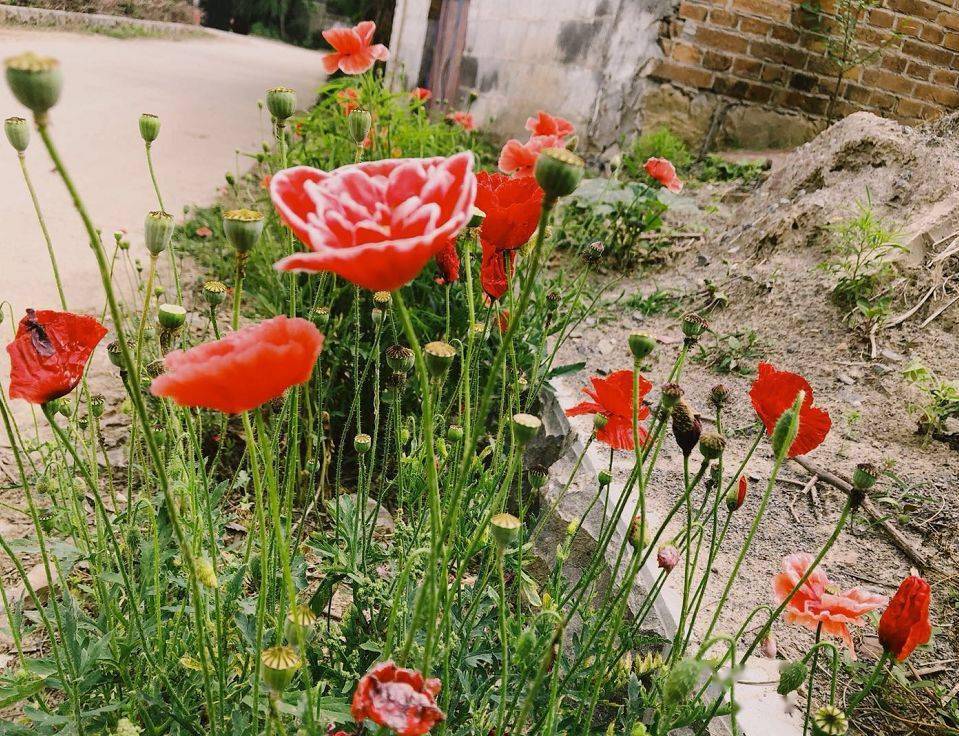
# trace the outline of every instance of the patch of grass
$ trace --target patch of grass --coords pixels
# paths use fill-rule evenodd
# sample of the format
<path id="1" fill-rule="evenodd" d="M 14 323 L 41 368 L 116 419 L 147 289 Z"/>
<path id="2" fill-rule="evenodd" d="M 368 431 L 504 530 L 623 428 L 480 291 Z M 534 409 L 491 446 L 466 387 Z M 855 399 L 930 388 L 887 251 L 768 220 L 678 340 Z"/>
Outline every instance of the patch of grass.
<path id="1" fill-rule="evenodd" d="M 700 181 L 721 182 L 739 180 L 748 185 L 758 181 L 762 178 L 767 169 L 764 161 L 760 160 L 736 162 L 727 160 L 715 154 L 709 154 L 697 169 L 696 176 Z"/>
<path id="2" fill-rule="evenodd" d="M 766 343 L 753 329 L 725 334 L 712 333 L 712 339 L 708 342 L 700 342 L 698 352 L 693 356 L 693 360 L 720 374 L 734 374 L 747 377 L 755 373 L 756 365 L 766 350 Z"/>
<path id="3" fill-rule="evenodd" d="M 657 288 L 652 292 L 645 295 L 639 291 L 618 302 L 619 307 L 631 310 L 637 311 L 645 316 L 665 315 L 676 316 L 681 312 L 680 296 L 674 292 Z"/>
<path id="4" fill-rule="evenodd" d="M 922 434 L 931 435 L 944 432 L 946 428 L 946 422 L 951 419 L 959 419 L 959 384 L 943 380 L 934 372 L 920 363 L 913 363 L 904 372 L 904 377 L 919 393 L 920 399 L 910 403 L 909 409 L 918 416 L 919 430 Z"/>
<path id="5" fill-rule="evenodd" d="M 692 156 L 685 142 L 664 126 L 638 136 L 623 157 L 622 168 L 624 174 L 630 179 L 652 183 L 652 178 L 644 171 L 644 165 L 649 158 L 658 157 L 669 159 L 680 173 L 684 172 L 692 162 Z"/>

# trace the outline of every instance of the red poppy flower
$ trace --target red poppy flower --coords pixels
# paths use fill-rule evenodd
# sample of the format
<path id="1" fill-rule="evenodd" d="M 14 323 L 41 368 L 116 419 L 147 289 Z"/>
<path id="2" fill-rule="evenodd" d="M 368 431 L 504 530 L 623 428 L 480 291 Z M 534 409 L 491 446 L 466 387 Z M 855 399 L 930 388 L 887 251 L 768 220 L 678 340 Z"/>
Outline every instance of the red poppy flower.
<path id="1" fill-rule="evenodd" d="M 475 122 L 471 113 L 461 111 L 457 111 L 447 115 L 446 120 L 452 124 L 458 125 L 468 132 L 475 130 Z"/>
<path id="2" fill-rule="evenodd" d="M 574 127 L 569 121 L 559 117 L 555 117 L 543 111 L 539 111 L 537 117 L 531 117 L 526 120 L 525 128 L 530 132 L 532 136 L 556 136 L 560 138 L 564 138 L 574 133 Z"/>
<path id="3" fill-rule="evenodd" d="M 435 699 L 441 688 L 441 683 L 437 678 L 426 679 L 417 671 L 396 666 L 391 660 L 375 665 L 360 681 L 353 696 L 351 711 L 354 720 L 359 723 L 368 719 L 391 730 L 399 736 L 420 736 L 426 733 L 437 723 L 444 720 L 445 716 L 436 704 Z"/>
<path id="4" fill-rule="evenodd" d="M 293 254 L 275 265 L 279 270 L 316 272 L 331 271 L 360 286 L 372 290 L 393 291 L 416 277 L 434 255 L 448 244 L 470 219 L 476 191 L 472 154 L 464 151 L 449 158 L 393 159 L 350 165 L 328 172 L 301 166 L 275 173 L 271 182 L 271 197 L 281 217 L 313 252 Z"/>
<path id="5" fill-rule="evenodd" d="M 821 569 L 817 567 L 789 600 L 784 615 L 786 621 L 815 631 L 821 626 L 824 633 L 840 637 L 855 657 L 849 627 L 851 625 L 862 626 L 865 622 L 865 615 L 887 603 L 885 597 L 857 588 L 839 592 L 834 584 Z M 796 585 L 806 573 L 814 559 L 812 555 L 801 553 L 786 556 L 783 560 L 783 571 L 776 576 L 773 583 L 774 596 L 779 604 L 783 603 Z"/>
<path id="6" fill-rule="evenodd" d="M 483 291 L 492 302 L 501 299 L 507 290 L 514 271 L 514 265 L 515 251 L 501 251 L 493 244 L 481 238 L 482 256 L 480 278 Z"/>
<path id="7" fill-rule="evenodd" d="M 477 192 L 475 206 L 486 214 L 480 229 L 480 237 L 500 250 L 514 250 L 526 244 L 535 232 L 539 220 L 544 193 L 533 178 L 514 179 L 499 173 L 480 172 L 477 176 Z"/>
<path id="8" fill-rule="evenodd" d="M 503 173 L 510 174 L 516 177 L 532 177 L 534 167 L 540 153 L 546 148 L 559 147 L 565 147 L 562 139 L 556 136 L 548 135 L 544 136 L 533 136 L 525 144 L 515 139 L 509 139 L 501 151 L 498 162 L 498 167 Z"/>
<path id="9" fill-rule="evenodd" d="M 441 250 L 436 254 L 435 258 L 437 265 L 443 276 L 436 281 L 441 284 L 450 284 L 456 282 L 459 276 L 460 261 L 456 247 L 455 237 Z"/>
<path id="10" fill-rule="evenodd" d="M 261 180 L 260 184 L 260 188 L 265 190 L 269 189 L 270 182 L 272 178 L 270 174 L 264 174 Z"/>
<path id="11" fill-rule="evenodd" d="M 593 400 L 583 402 L 565 411 L 567 416 L 576 416 L 592 414 L 602 414 L 607 420 L 606 426 L 596 432 L 596 438 L 615 449 L 626 450 L 633 450 L 635 446 L 632 426 L 634 373 L 630 370 L 621 370 L 604 377 L 591 377 L 592 388 L 584 388 L 583 392 Z M 640 401 L 652 388 L 652 384 L 640 375 L 638 388 Z M 637 417 L 640 422 L 648 417 L 651 411 L 642 403 L 637 410 Z M 641 425 L 638 429 L 639 442 L 645 444 L 648 432 Z"/>
<path id="12" fill-rule="evenodd" d="M 356 88 L 350 87 L 346 87 L 336 92 L 335 97 L 344 116 L 348 116 L 353 110 L 359 109 L 359 94 Z"/>
<path id="13" fill-rule="evenodd" d="M 362 74 L 371 68 L 377 60 L 388 61 L 389 53 L 387 47 L 381 44 L 371 44 L 376 27 L 372 21 L 364 21 L 351 28 L 332 28 L 321 32 L 324 38 L 335 51 L 322 56 L 322 64 L 326 74 L 332 74 L 338 70 L 351 75 Z"/>
<path id="14" fill-rule="evenodd" d="M 878 631 L 879 639 L 884 649 L 899 661 L 905 660 L 917 646 L 927 643 L 931 636 L 931 626 L 929 621 L 930 587 L 926 581 L 915 575 L 911 575 L 902 582 L 880 619 Z"/>
<path id="15" fill-rule="evenodd" d="M 664 158 L 651 158 L 645 163 L 644 167 L 647 173 L 671 192 L 678 193 L 682 191 L 683 187 L 683 183 L 678 177 L 675 168 L 671 162 Z"/>
<path id="16" fill-rule="evenodd" d="M 81 379 L 86 365 L 94 349 L 108 331 L 94 318 L 61 311 L 27 309 L 25 317 L 21 319 L 14 340 L 6 346 L 11 361 L 9 394 L 11 398 L 20 398 L 35 404 L 42 404 L 72 392 Z"/>
<path id="17" fill-rule="evenodd" d="M 420 101 L 425 102 L 431 99 L 432 95 L 431 90 L 421 87 L 416 87 L 410 92 L 411 96 Z"/>
<path id="18" fill-rule="evenodd" d="M 281 395 L 291 386 L 302 384 L 308 380 L 323 344 L 324 337 L 311 322 L 304 319 L 279 316 L 231 333 L 219 340 L 203 344 L 185 351 L 179 350 L 169 353 L 164 360 L 166 372 L 152 382 L 151 391 L 155 396 L 168 397 L 181 406 L 200 407 L 231 414 L 253 409 Z"/>
<path id="19" fill-rule="evenodd" d="M 759 363 L 758 376 L 750 390 L 750 398 L 755 410 L 771 436 L 778 420 L 784 412 L 792 406 L 799 391 L 805 391 L 805 397 L 801 407 L 798 433 L 789 450 L 788 457 L 794 457 L 809 453 L 823 442 L 831 427 L 831 419 L 825 410 L 813 407 L 813 392 L 811 386 L 803 377 L 793 373 L 778 370 L 768 363 Z"/>

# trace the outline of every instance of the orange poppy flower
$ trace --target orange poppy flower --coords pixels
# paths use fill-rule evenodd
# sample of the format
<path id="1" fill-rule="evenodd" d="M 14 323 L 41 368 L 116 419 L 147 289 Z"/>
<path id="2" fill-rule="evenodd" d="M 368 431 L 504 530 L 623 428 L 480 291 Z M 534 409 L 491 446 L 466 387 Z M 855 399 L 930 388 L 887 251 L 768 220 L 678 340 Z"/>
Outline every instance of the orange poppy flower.
<path id="1" fill-rule="evenodd" d="M 831 427 L 831 419 L 825 410 L 813 407 L 813 391 L 807 380 L 797 374 L 778 370 L 770 364 L 763 362 L 758 365 L 758 376 L 750 390 L 750 399 L 757 414 L 765 426 L 768 434 L 772 435 L 777 422 L 784 412 L 792 406 L 799 392 L 804 391 L 805 397 L 801 407 L 798 433 L 788 452 L 789 458 L 809 453 L 823 442 Z"/>
<path id="2" fill-rule="evenodd" d="M 498 161 L 500 171 L 518 178 L 523 177 L 532 177 L 535 164 L 541 152 L 547 148 L 564 147 L 562 139 L 554 135 L 534 136 L 524 144 L 515 139 L 509 139 L 502 149 Z"/>
<path id="3" fill-rule="evenodd" d="M 899 661 L 905 660 L 915 648 L 928 642 L 931 636 L 929 613 L 931 590 L 927 582 L 917 575 L 911 575 L 902 582 L 880 619 L 878 633 L 880 642 L 885 650 Z"/>
<path id="4" fill-rule="evenodd" d="M 574 133 L 574 127 L 569 121 L 559 117 L 555 117 L 543 111 L 538 111 L 537 116 L 528 118 L 524 127 L 530 132 L 532 136 L 555 136 L 563 139 Z"/>
<path id="5" fill-rule="evenodd" d="M 673 193 L 678 193 L 682 191 L 684 184 L 679 178 L 673 165 L 670 161 L 664 158 L 650 158 L 644 165 L 645 170 L 649 175 Z"/>
<path id="6" fill-rule="evenodd" d="M 454 124 L 458 125 L 468 132 L 475 130 L 475 122 L 471 113 L 461 111 L 457 111 L 447 115 L 447 120 Z"/>
<path id="7" fill-rule="evenodd" d="M 432 96 L 431 90 L 421 87 L 416 87 L 410 93 L 412 97 L 422 102 L 428 101 Z"/>
<path id="8" fill-rule="evenodd" d="M 607 419 L 606 426 L 596 431 L 596 439 L 615 449 L 626 450 L 633 450 L 635 446 L 632 425 L 634 372 L 630 370 L 619 370 L 605 377 L 591 376 L 592 387 L 582 389 L 592 400 L 581 403 L 565 411 L 567 416 L 593 415 L 600 414 Z M 640 402 L 652 388 L 652 384 L 640 374 L 639 379 L 639 398 Z M 649 416 L 651 410 L 644 404 L 640 404 L 636 416 L 640 422 Z M 640 444 L 645 444 L 648 435 L 645 427 L 639 426 L 638 433 Z"/>
<path id="9" fill-rule="evenodd" d="M 364 21 L 351 28 L 340 27 L 328 29 L 322 32 L 324 38 L 335 51 L 322 56 L 322 66 L 327 74 L 331 74 L 339 70 L 346 74 L 353 75 L 361 74 L 369 70 L 377 60 L 386 62 L 389 58 L 389 50 L 382 44 L 371 44 L 376 27 L 372 21 Z"/>

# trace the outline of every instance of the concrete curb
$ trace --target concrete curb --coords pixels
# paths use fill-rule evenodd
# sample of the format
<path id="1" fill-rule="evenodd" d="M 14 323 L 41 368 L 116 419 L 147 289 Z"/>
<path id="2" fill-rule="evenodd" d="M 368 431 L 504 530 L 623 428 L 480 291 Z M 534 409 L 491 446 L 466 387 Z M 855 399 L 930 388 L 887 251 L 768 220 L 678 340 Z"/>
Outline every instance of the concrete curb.
<path id="1" fill-rule="evenodd" d="M 88 26 L 103 28 L 118 28 L 129 27 L 173 35 L 200 35 L 208 33 L 202 26 L 171 22 L 139 19 L 120 16 L 64 11 L 52 9 L 6 5 L 0 4 L 0 23 L 15 23 L 19 25 L 34 26 L 45 28 Z"/>
<path id="2" fill-rule="evenodd" d="M 736 700 L 741 707 L 737 717 L 739 732 L 744 736 L 799 736 L 802 732 L 802 721 L 798 708 L 793 707 L 795 694 L 788 701 L 776 692 L 779 676 L 780 660 L 752 657 L 737 679 Z M 561 378 L 551 382 L 549 389 L 543 392 L 543 422 L 548 427 L 564 427 L 572 439 L 563 457 L 564 462 L 573 463 L 582 452 L 585 444 L 581 436 L 565 416 L 564 407 L 573 406 L 581 400 L 579 386 Z M 670 576 L 652 607 L 652 617 L 662 635 L 671 639 L 677 629 L 682 594 L 677 576 Z M 606 467 L 600 446 L 594 443 L 586 452 L 578 472 L 596 486 L 597 468 Z M 642 600 L 660 574 L 654 557 L 640 571 L 633 597 Z M 617 522 L 617 528 L 608 550 L 615 550 L 628 533 L 631 509 L 635 506 L 635 497 L 626 503 L 626 510 Z M 716 734 L 731 734 L 729 721 L 724 719 L 710 729 Z M 611 486 L 610 499 L 618 496 L 623 490 L 623 483 L 614 481 Z M 654 529 L 659 521 L 651 517 Z M 562 505 L 556 512 L 562 515 Z M 604 506 L 601 513 L 606 514 L 607 510 Z M 584 530 L 590 532 L 584 521 Z"/>

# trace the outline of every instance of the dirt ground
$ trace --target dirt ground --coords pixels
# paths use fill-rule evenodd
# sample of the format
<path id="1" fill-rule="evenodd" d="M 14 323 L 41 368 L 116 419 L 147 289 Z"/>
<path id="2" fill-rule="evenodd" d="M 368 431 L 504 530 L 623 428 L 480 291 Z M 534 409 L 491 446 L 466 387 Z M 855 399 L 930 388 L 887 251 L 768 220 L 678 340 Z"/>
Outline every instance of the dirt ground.
<path id="1" fill-rule="evenodd" d="M 912 320 L 874 335 L 875 349 L 866 335 L 852 331 L 829 296 L 835 279 L 817 266 L 829 259 L 827 224 L 845 216 L 869 186 L 876 208 L 894 218 L 919 244 L 930 242 L 915 225 L 953 196 L 959 181 L 947 156 L 938 170 L 901 194 L 901 179 L 919 175 L 926 154 L 911 134 L 886 130 L 902 137 L 902 147 L 871 147 L 861 126 L 834 133 L 828 144 L 812 144 L 787 157 L 776 157 L 773 173 L 755 191 L 724 183 L 693 186 L 673 200 L 668 225 L 675 231 L 705 233 L 700 240 L 677 240 L 671 264 L 626 278 L 615 290 L 628 296 L 665 290 L 676 295 L 678 311 L 702 310 L 711 299 L 706 284 L 717 284 L 729 303 L 709 311 L 710 329 L 717 335 L 756 331 L 759 353 L 746 361 L 752 369 L 760 359 L 807 377 L 815 392 L 815 404 L 829 410 L 834 425 L 825 442 L 808 457 L 821 468 L 849 479 L 857 462 L 871 462 L 887 470 L 871 498 L 876 507 L 931 563 L 923 572 L 933 587 L 934 642 L 910 658 L 905 668 L 911 680 L 935 679 L 944 702 L 925 692 L 909 696 L 902 687 L 892 691 L 904 701 L 890 713 L 867 701 L 857 718 L 869 733 L 907 734 L 955 733 L 941 728 L 940 707 L 956 712 L 952 697 L 959 690 L 956 588 L 959 458 L 954 445 L 917 435 L 917 421 L 908 406 L 918 398 L 901 373 L 910 362 L 917 359 L 947 380 L 959 379 L 959 338 L 955 330 L 959 307 L 954 305 L 924 327 L 917 326 L 931 310 L 927 305 Z M 781 475 L 772 501 L 721 621 L 721 629 L 734 630 L 753 606 L 772 600 L 771 584 L 785 554 L 815 552 L 830 535 L 846 499 L 844 493 L 820 481 L 811 485 L 809 472 L 791 462 Z M 660 385 L 682 343 L 678 317 L 663 315 L 647 316 L 619 305 L 592 318 L 564 348 L 559 364 L 585 360 L 588 368 L 578 378 L 632 366 L 625 337 L 632 331 L 647 331 L 662 342 L 651 358 L 648 376 Z M 828 575 L 842 588 L 858 586 L 890 597 L 913 565 L 873 521 L 860 512 L 823 562 Z M 752 377 L 720 373 L 691 361 L 680 382 L 687 398 L 702 415 L 712 414 L 707 394 L 719 382 L 729 389 L 727 466 L 746 452 L 756 419 L 747 396 Z M 710 613 L 743 540 L 771 467 L 771 451 L 764 441 L 747 471 L 752 481 L 747 505 L 735 518 L 704 607 Z M 914 253 L 902 264 L 894 313 L 915 303 L 931 278 L 930 253 Z M 654 481 L 653 513 L 665 514 L 681 488 L 681 453 L 672 441 L 663 471 Z M 812 632 L 780 623 L 775 630 L 780 658 L 789 659 L 806 651 L 814 639 Z M 853 633 L 860 660 L 870 666 L 880 651 L 874 625 Z M 857 140 L 871 158 L 831 170 L 847 143 Z M 817 169 L 826 181 L 802 187 L 801 171 Z M 905 163 L 890 150 L 911 150 L 912 160 Z M 581 432 L 589 431 L 589 417 L 572 421 Z"/>

